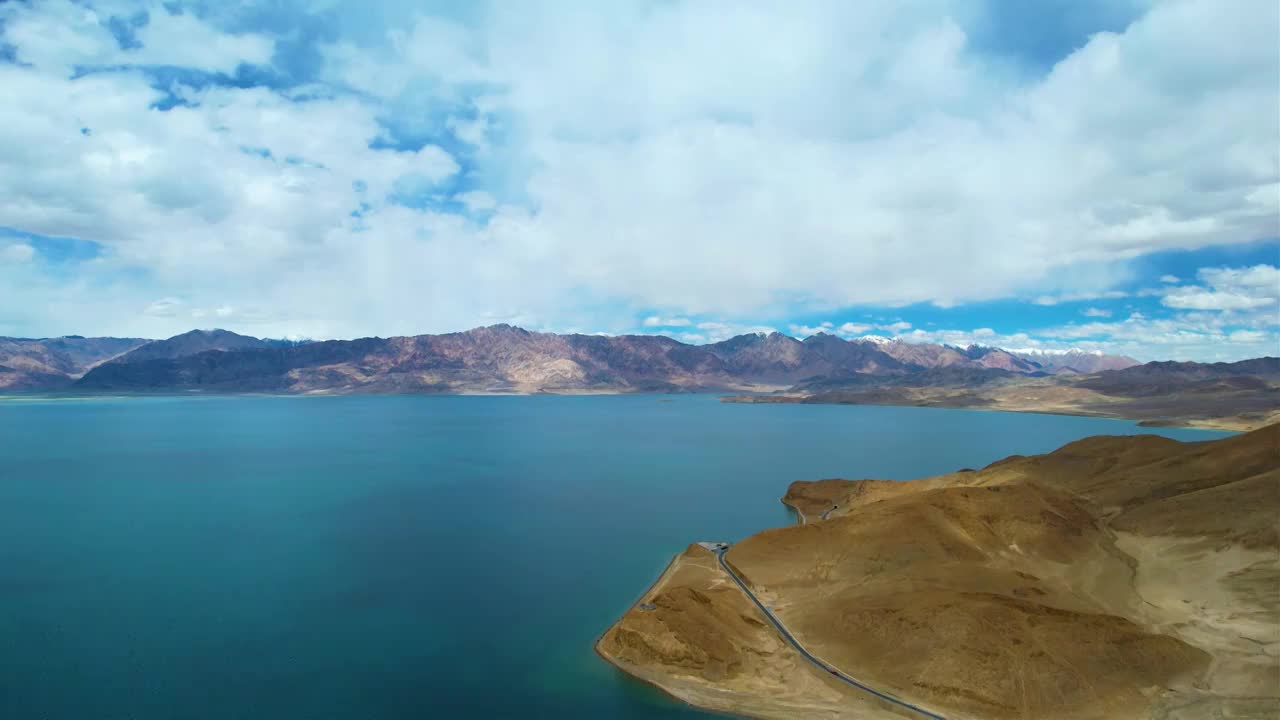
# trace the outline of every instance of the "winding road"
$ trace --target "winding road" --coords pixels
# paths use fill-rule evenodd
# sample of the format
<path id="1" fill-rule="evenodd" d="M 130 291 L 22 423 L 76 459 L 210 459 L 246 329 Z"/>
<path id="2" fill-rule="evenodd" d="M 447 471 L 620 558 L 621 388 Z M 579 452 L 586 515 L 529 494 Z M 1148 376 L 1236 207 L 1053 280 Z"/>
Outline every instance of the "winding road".
<path id="1" fill-rule="evenodd" d="M 788 644 L 792 646 L 802 657 L 825 672 L 852 686 L 868 693 L 897 707 L 911 711 L 923 717 L 935 720 L 945 720 L 944 717 L 864 684 L 810 653 L 800 643 L 774 614 L 771 610 L 766 607 L 729 566 L 725 560 L 726 548 L 714 551 L 720 566 L 765 616 Z"/>

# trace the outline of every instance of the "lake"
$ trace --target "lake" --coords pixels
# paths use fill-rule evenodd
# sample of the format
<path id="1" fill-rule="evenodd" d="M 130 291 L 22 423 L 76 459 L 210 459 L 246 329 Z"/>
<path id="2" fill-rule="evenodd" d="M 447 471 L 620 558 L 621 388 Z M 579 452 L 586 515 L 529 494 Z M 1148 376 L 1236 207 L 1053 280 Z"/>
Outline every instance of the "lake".
<path id="1" fill-rule="evenodd" d="M 226 397 L 0 400 L 0 717 L 16 720 L 373 720 L 409 718 L 708 718 L 621 674 L 595 656 L 591 644 L 651 583 L 673 555 L 694 540 L 732 540 L 794 520 L 778 500 L 791 480 L 830 477 L 910 478 L 984 465 L 1012 453 L 1040 453 L 1087 435 L 1154 432 L 1181 439 L 1212 439 L 1224 433 L 1139 427 L 1127 421 L 925 408 L 724 404 L 712 395 L 586 397 Z"/>

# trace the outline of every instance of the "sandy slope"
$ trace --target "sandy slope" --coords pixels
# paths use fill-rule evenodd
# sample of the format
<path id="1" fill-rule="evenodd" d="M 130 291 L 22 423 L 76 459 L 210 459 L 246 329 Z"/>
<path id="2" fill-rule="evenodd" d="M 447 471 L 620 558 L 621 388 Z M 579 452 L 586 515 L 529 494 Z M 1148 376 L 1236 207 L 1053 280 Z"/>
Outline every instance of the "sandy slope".
<path id="1" fill-rule="evenodd" d="M 611 628 L 598 642 L 597 651 L 617 667 L 692 704 L 713 709 L 765 718 L 845 718 L 900 717 L 881 709 L 878 700 L 849 693 L 846 687 L 810 667 L 769 627 L 753 605 L 720 570 L 712 553 L 697 545 L 691 545 L 677 557 L 622 622 Z"/>
<path id="2" fill-rule="evenodd" d="M 807 524 L 765 531 L 738 543 L 726 557 L 809 650 L 865 681 L 958 718 L 1280 718 L 1280 425 L 1251 433 L 1210 443 L 1183 443 L 1151 436 L 1089 438 L 1043 456 L 1010 458 L 983 469 L 905 483 L 842 480 L 792 484 L 784 500 L 807 518 Z M 655 609 L 634 608 L 603 636 L 597 649 L 620 666 L 698 705 L 766 717 L 891 716 L 803 665 L 762 623 L 713 565 L 711 554 L 695 547 L 686 552 L 645 598 Z"/>

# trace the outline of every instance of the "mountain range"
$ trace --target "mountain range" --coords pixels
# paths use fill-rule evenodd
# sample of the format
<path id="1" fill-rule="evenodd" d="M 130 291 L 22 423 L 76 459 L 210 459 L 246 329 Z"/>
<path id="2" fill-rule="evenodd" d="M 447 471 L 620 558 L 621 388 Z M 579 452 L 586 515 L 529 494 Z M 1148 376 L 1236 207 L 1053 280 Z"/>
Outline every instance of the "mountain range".
<path id="1" fill-rule="evenodd" d="M 720 390 L 771 391 L 811 383 L 918 377 L 979 380 L 1011 374 L 1033 376 L 1089 373 L 1138 365 L 1132 358 L 1080 352 L 1053 355 L 973 345 L 965 348 L 870 337 L 847 340 L 823 332 L 801 340 L 779 333 L 741 335 L 713 344 L 693 345 L 657 335 L 612 336 L 538 333 L 505 324 L 448 334 L 310 342 L 259 339 L 223 330 L 195 330 L 166 339 L 60 337 L 51 339 L 0 338 L 0 388 L 13 390 L 148 391 L 181 390 L 296 392 L 604 392 Z"/>
<path id="2" fill-rule="evenodd" d="M 847 339 L 821 332 L 801 340 L 777 332 L 745 334 L 705 345 L 691 345 L 660 335 L 613 336 L 533 332 L 509 325 L 494 325 L 455 333 L 351 340 L 303 341 L 260 339 L 224 330 L 195 330 L 165 339 L 60 337 L 48 339 L 0 338 L 0 392 L 137 393 L 141 392 L 288 393 L 433 393 L 437 394 L 538 393 L 737 392 L 729 401 L 907 405 L 1076 414 L 1138 419 L 1146 422 L 1246 430 L 1280 419 L 1280 358 L 1262 358 L 1234 363 L 1157 362 L 1141 364 L 1132 358 L 1080 351 L 1013 350 L 977 345 L 961 347 L 871 336 Z"/>

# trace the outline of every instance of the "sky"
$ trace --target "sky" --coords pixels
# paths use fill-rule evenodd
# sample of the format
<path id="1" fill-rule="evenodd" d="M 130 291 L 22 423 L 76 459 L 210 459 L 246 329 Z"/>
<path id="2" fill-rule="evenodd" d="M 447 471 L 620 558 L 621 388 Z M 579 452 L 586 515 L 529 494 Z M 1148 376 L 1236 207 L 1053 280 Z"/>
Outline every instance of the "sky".
<path id="1" fill-rule="evenodd" d="M 0 0 L 0 335 L 37 337 L 67 334 L 163 337 L 194 328 L 220 327 L 263 337 L 339 338 L 444 332 L 503 322 L 555 332 L 660 333 L 698 344 L 749 331 L 897 336 L 907 340 L 1124 353 L 1139 359 L 1229 360 L 1280 353 L 1280 7 L 1274 0 L 815 1 L 424 2 L 420 0 L 177 0 L 170 2 Z"/>

